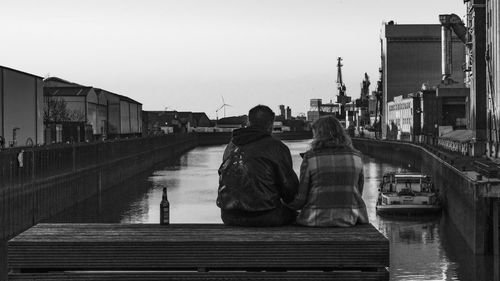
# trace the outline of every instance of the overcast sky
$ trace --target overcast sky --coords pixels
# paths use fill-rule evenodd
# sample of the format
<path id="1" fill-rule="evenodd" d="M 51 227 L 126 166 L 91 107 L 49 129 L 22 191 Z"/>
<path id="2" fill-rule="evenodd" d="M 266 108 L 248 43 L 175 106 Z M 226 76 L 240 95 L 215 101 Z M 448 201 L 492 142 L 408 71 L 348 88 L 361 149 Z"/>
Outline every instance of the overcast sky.
<path id="1" fill-rule="evenodd" d="M 359 97 L 361 82 L 366 71 L 370 77 L 372 91 L 377 80 L 380 63 L 380 31 L 382 22 L 392 20 L 400 24 L 439 24 L 438 15 L 442 13 L 455 13 L 462 17 L 466 14 L 463 0 L 247 0 L 134 0 L 80 0 L 10 1 L 0 0 L 0 24 L 2 32 L 0 65 L 42 76 L 55 76 L 77 83 L 97 87 L 128 96 L 142 103 L 145 110 L 205 111 L 212 119 L 216 116 L 215 110 L 222 105 L 222 96 L 231 107 L 227 107 L 226 116 L 246 114 L 249 108 L 259 103 L 268 105 L 277 113 L 279 104 L 291 106 L 293 115 L 307 112 L 310 98 L 321 98 L 325 101 L 336 100 L 336 57 L 343 57 L 343 74 L 348 96 Z M 225 114 L 220 110 L 219 118 Z"/>

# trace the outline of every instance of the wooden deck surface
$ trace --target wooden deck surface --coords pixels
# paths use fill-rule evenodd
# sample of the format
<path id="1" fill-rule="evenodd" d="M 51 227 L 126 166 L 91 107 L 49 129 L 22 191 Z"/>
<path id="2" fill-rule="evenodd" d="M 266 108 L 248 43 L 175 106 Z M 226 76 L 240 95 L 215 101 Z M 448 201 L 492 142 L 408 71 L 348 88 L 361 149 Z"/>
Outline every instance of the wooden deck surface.
<path id="1" fill-rule="evenodd" d="M 173 224 L 165 226 L 153 224 L 39 224 L 20 234 L 9 241 L 9 245 L 16 245 L 33 242 L 38 243 L 65 242 L 94 242 L 98 243 L 119 242 L 126 242 L 132 240 L 137 240 L 143 242 L 204 242 L 268 242 L 279 243 L 310 242 L 314 243 L 325 242 L 333 243 L 342 242 L 379 242 L 383 243 L 387 241 L 385 237 L 371 225 L 359 225 L 355 227 L 340 228 L 340 227 L 319 228 L 295 226 L 273 227 L 237 227 L 220 224 Z"/>
<path id="2" fill-rule="evenodd" d="M 133 272 L 121 273 L 117 272 L 113 273 L 100 273 L 82 272 L 77 274 L 71 273 L 48 273 L 43 275 L 34 273 L 30 274 L 12 274 L 8 277 L 10 281 L 64 281 L 70 280 L 75 281 L 91 280 L 112 281 L 118 280 L 131 281 L 143 280 L 154 281 L 215 281 L 247 280 L 245 281 L 271 281 L 275 280 L 298 281 L 306 281 L 310 280 L 321 281 L 375 281 L 388 280 L 388 272 L 284 272 L 210 272 L 206 273 L 186 272 L 182 273 L 160 272 Z"/>
<path id="3" fill-rule="evenodd" d="M 354 280 L 360 274 L 369 279 L 357 278 L 361 280 L 385 280 L 379 276 L 389 276 L 383 269 L 389 266 L 389 244 L 387 239 L 370 224 L 347 228 L 314 228 L 295 226 L 256 228 L 227 226 L 219 224 L 177 224 L 166 226 L 150 224 L 40 224 L 8 241 L 8 261 L 10 269 L 21 274 L 14 273 L 9 276 L 13 280 L 30 280 L 28 274 L 35 272 L 70 271 L 128 271 L 127 276 L 132 276 L 134 271 L 141 271 L 153 280 L 161 275 L 158 271 L 170 271 L 169 279 L 176 274 L 171 272 L 179 271 L 206 272 L 205 280 L 223 278 L 225 273 L 216 271 L 317 271 L 318 280 L 343 280 L 340 273 L 319 271 L 342 271 L 349 270 L 359 272 L 347 274 Z M 270 272 L 278 279 L 285 280 L 292 276 L 306 276 L 306 273 Z M 85 274 L 97 275 L 96 279 L 117 278 L 117 273 L 87 273 L 76 274 L 84 280 Z M 256 275 L 250 279 L 271 280 L 262 273 L 244 272 L 242 276 Z M 49 273 L 57 280 L 64 280 L 64 273 Z M 189 275 L 195 279 L 201 275 Z"/>

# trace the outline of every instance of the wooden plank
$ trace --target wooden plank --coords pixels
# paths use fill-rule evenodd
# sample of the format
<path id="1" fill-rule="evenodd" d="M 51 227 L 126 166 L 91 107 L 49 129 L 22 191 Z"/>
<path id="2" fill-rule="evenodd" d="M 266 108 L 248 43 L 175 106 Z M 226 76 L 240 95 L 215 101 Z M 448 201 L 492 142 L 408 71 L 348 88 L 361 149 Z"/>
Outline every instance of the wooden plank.
<path id="1" fill-rule="evenodd" d="M 344 280 L 348 281 L 363 280 L 369 281 L 388 280 L 390 275 L 387 270 L 382 271 L 367 272 L 351 271 L 317 272 L 205 272 L 201 273 L 195 272 L 179 272 L 175 273 L 169 272 L 106 272 L 102 273 L 94 272 L 73 272 L 37 274 L 21 274 L 15 273 L 9 275 L 9 281 L 16 281 L 51 280 L 53 281 L 62 280 L 72 280 L 76 281 L 81 280 L 123 280 L 127 281 L 144 280 L 175 280 L 192 281 L 211 280 L 215 281 L 224 280 L 228 281 L 233 280 L 252 280 L 259 281 L 276 280 L 305 281 L 309 280 L 326 281 Z"/>
<path id="2" fill-rule="evenodd" d="M 37 243 L 54 241 L 63 242 L 74 242 L 76 238 L 80 242 L 116 242 L 133 240 L 138 238 L 142 241 L 155 241 L 174 242 L 185 241 L 189 242 L 196 241 L 226 241 L 258 242 L 267 241 L 281 243 L 288 243 L 292 241 L 301 242 L 318 242 L 325 241 L 334 243 L 353 242 L 388 242 L 385 237 L 371 225 L 360 225 L 353 227 L 316 228 L 296 226 L 272 227 L 236 227 L 219 224 L 173 224 L 166 226 L 154 224 L 43 224 L 38 224 L 9 241 L 10 246 L 19 243 L 35 242 Z"/>
<path id="3" fill-rule="evenodd" d="M 310 268 L 381 268 L 389 266 L 389 241 L 371 225 L 365 225 L 347 228 L 313 228 L 293 226 L 269 228 L 254 228 L 232 227 L 216 224 L 184 224 L 165 226 L 153 224 L 130 225 L 124 224 L 39 224 L 8 242 L 9 268 L 16 269 L 28 268 L 89 269 L 111 270 L 122 269 L 186 269 L 195 270 L 199 268 L 219 269 L 238 268 L 267 268 L 271 267 L 305 269 Z"/>

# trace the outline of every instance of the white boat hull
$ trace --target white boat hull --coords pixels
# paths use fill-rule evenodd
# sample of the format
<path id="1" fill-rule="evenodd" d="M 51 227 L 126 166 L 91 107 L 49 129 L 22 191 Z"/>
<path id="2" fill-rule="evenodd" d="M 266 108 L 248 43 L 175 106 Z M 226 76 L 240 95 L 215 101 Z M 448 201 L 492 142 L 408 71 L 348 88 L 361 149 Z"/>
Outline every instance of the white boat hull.
<path id="1" fill-rule="evenodd" d="M 412 215 L 433 214 L 438 213 L 442 210 L 440 205 L 399 205 L 393 204 L 395 205 L 377 205 L 376 210 L 377 214 L 382 215 Z"/>

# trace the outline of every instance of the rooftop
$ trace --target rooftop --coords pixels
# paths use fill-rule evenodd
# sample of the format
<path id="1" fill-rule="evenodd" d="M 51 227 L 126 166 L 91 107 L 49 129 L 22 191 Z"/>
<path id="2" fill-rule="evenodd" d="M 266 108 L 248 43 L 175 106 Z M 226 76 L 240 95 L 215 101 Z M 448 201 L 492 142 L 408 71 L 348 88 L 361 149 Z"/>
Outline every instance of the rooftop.
<path id="1" fill-rule="evenodd" d="M 90 91 L 93 87 L 78 86 L 75 86 L 71 87 L 44 87 L 44 95 L 49 96 L 87 96 Z"/>
<path id="2" fill-rule="evenodd" d="M 38 78 L 42 79 L 44 78 L 33 74 L 32 74 L 18 70 L 11 68 L 3 66 L 0 65 L 0 68 L 3 69 L 4 69 L 20 73 L 26 75 L 32 76 Z"/>

